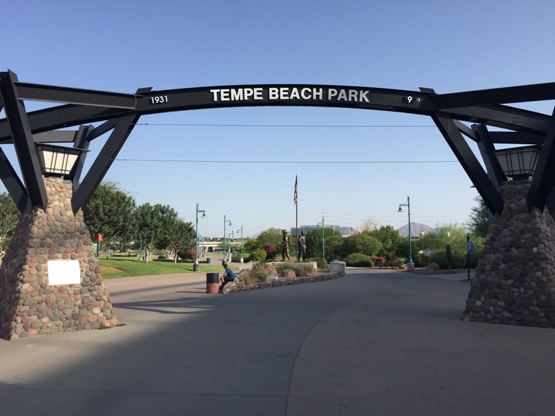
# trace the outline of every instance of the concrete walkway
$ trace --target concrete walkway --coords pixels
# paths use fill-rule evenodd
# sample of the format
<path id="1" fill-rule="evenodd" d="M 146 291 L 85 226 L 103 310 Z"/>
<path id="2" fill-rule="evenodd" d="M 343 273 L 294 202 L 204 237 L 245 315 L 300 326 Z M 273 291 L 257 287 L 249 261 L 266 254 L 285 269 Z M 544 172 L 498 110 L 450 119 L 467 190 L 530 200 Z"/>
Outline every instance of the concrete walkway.
<path id="1" fill-rule="evenodd" d="M 205 294 L 205 273 L 106 280 L 119 320 L 126 325 L 108 330 L 71 333 L 0 343 L 0 416 L 30 415 L 85 416 L 160 415 L 288 415 L 398 415 L 425 416 L 536 415 L 551 414 L 555 406 L 552 384 L 555 374 L 555 330 L 460 322 L 469 286 L 465 274 L 427 277 L 398 271 L 378 270 L 349 270 L 346 277 L 322 282 L 222 295 Z"/>

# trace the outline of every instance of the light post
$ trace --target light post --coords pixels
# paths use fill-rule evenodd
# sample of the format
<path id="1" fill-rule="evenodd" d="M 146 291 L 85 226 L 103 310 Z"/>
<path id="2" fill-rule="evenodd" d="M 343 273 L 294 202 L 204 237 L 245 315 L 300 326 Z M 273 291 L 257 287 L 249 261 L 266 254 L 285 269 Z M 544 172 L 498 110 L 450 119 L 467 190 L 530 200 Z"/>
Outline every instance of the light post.
<path id="1" fill-rule="evenodd" d="M 205 211 L 203 210 L 199 210 L 199 205 L 197 202 L 196 207 L 196 238 L 195 257 L 195 261 L 193 270 L 196 272 L 200 271 L 200 266 L 198 262 L 198 246 L 199 241 L 198 224 L 198 214 L 202 212 L 202 218 L 206 217 Z"/>
<path id="2" fill-rule="evenodd" d="M 224 258 L 223 256 L 222 266 L 226 261 L 227 257 L 226 244 L 226 229 L 227 225 L 231 226 L 232 224 L 230 219 L 229 221 L 226 217 L 226 215 L 224 215 L 224 239 L 223 244 Z"/>
<path id="3" fill-rule="evenodd" d="M 243 226 L 241 226 L 240 230 L 237 230 L 237 233 L 241 232 L 240 243 L 240 263 L 243 263 L 243 230 Z"/>
<path id="4" fill-rule="evenodd" d="M 234 230 L 232 230 L 232 231 L 229 235 L 231 236 L 230 253 L 230 259 L 228 260 L 232 261 L 234 250 Z"/>
<path id="5" fill-rule="evenodd" d="M 322 222 L 317 224 L 317 226 L 322 226 L 322 259 L 325 260 L 325 233 L 324 235 L 325 227 L 325 211 L 324 209 L 322 220 Z"/>
<path id="6" fill-rule="evenodd" d="M 407 197 L 407 202 L 402 204 L 399 204 L 399 207 L 398 212 L 403 212 L 403 211 L 402 207 L 406 206 L 408 210 L 408 229 L 409 249 L 409 256 L 407 264 L 407 270 L 414 270 L 414 264 L 412 258 L 411 230 L 410 211 L 410 197 Z"/>

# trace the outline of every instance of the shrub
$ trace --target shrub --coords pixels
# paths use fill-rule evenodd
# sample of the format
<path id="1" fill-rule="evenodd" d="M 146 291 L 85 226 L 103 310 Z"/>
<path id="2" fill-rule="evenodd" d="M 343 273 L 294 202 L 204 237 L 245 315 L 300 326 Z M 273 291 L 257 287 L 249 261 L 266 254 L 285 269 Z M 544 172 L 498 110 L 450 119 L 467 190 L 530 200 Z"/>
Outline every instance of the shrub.
<path id="1" fill-rule="evenodd" d="M 268 276 L 268 272 L 266 270 L 266 266 L 264 261 L 258 261 L 254 262 L 252 268 L 243 271 L 240 276 L 241 280 L 246 283 L 259 282 L 264 282 Z"/>
<path id="2" fill-rule="evenodd" d="M 452 252 L 451 259 L 451 269 L 460 269 L 468 267 L 467 262 L 467 252 Z M 448 269 L 449 267 L 447 260 L 447 254 L 443 251 L 433 252 L 429 257 L 429 261 L 434 262 L 440 265 L 442 269 Z M 479 252 L 473 252 L 470 256 L 470 267 L 475 268 L 481 253 Z"/>
<path id="3" fill-rule="evenodd" d="M 178 251 L 177 253 L 178 257 L 182 259 L 183 260 L 194 260 L 196 252 L 195 249 L 188 249 L 190 250 L 182 251 Z"/>
<path id="4" fill-rule="evenodd" d="M 292 263 L 280 263 L 276 265 L 276 270 L 280 277 L 287 277 L 289 271 L 295 272 L 295 270 L 296 266 Z"/>
<path id="5" fill-rule="evenodd" d="M 257 249 L 251 253 L 250 257 L 252 262 L 264 262 L 266 259 L 267 254 L 265 250 L 261 249 Z"/>
<path id="6" fill-rule="evenodd" d="M 314 267 L 313 269 L 312 265 L 306 264 L 300 264 L 302 265 L 297 265 L 296 274 L 296 276 L 300 277 L 307 276 L 314 273 Z"/>
<path id="7" fill-rule="evenodd" d="M 234 252 L 232 255 L 232 262 L 236 262 L 239 263 L 241 258 L 241 253 L 239 252 Z M 250 256 L 248 253 L 243 253 L 243 261 L 247 263 Z"/>
<path id="8" fill-rule="evenodd" d="M 312 274 L 314 269 L 311 265 L 307 264 L 282 263 L 281 263 L 276 266 L 276 270 L 278 274 L 282 277 L 287 277 L 289 271 L 295 272 L 295 276 L 299 277 L 306 276 Z"/>
<path id="9" fill-rule="evenodd" d="M 324 270 L 329 269 L 329 266 L 326 260 L 322 258 L 318 258 L 317 261 L 317 268 L 320 270 Z"/>
<path id="10" fill-rule="evenodd" d="M 372 256 L 371 259 L 376 266 L 380 267 L 380 268 L 384 266 L 386 262 L 386 260 L 384 257 L 378 256 Z"/>
<path id="11" fill-rule="evenodd" d="M 346 259 L 346 265 L 352 267 L 373 267 L 374 264 L 371 257 L 360 253 L 354 253 L 349 255 L 348 255 Z"/>
<path id="12" fill-rule="evenodd" d="M 266 254 L 266 259 L 274 259 L 277 253 L 276 246 L 273 244 L 268 244 L 262 247 Z"/>

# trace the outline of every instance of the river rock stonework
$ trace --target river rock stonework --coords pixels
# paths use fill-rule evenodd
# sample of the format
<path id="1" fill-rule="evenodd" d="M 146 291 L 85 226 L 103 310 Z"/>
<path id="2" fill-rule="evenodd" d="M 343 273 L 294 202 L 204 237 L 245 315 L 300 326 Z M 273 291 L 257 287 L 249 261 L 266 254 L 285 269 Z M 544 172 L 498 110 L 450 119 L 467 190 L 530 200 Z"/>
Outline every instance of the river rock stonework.
<path id="1" fill-rule="evenodd" d="M 106 328 L 116 326 L 118 321 L 114 314 L 108 293 L 102 281 L 98 260 L 95 256 L 91 238 L 83 219 L 82 210 L 74 215 L 71 208 L 72 183 L 58 178 L 44 178 L 48 200 L 46 211 L 39 208 L 28 208 L 22 216 L 9 247 L 0 271 L 0 338 L 10 340 L 39 335 L 43 335 L 80 330 Z M 81 284 L 49 285 L 48 264 L 49 260 L 78 260 Z"/>
<path id="2" fill-rule="evenodd" d="M 464 312 L 472 321 L 544 327 L 555 327 L 555 224 L 548 211 L 535 208 L 528 212 L 526 199 L 530 186 L 529 181 L 513 181 L 502 184 L 501 191 L 504 201 L 503 215 L 495 216 L 489 228 L 482 254 L 479 260 Z"/>

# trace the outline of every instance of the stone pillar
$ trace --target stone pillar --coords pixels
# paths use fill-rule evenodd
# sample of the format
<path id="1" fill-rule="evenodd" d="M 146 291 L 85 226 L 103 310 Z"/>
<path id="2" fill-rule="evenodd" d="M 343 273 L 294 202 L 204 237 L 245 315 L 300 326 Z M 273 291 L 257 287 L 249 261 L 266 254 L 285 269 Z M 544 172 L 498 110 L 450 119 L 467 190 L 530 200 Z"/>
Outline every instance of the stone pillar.
<path id="1" fill-rule="evenodd" d="M 548 211 L 535 208 L 528 212 L 526 200 L 530 187 L 530 181 L 512 181 L 502 184 L 501 191 L 504 201 L 503 215 L 495 215 L 489 228 L 482 254 L 479 260 L 467 301 L 464 315 L 469 317 L 471 321 L 543 327 L 555 327 L 555 224 Z"/>
<path id="2" fill-rule="evenodd" d="M 58 178 L 45 178 L 45 183 L 48 199 L 46 212 L 39 208 L 28 208 L 22 216 L 9 247 L 0 271 L 0 338 L 10 340 L 39 335 L 43 335 L 89 329 L 109 328 L 118 325 L 109 297 L 102 280 L 98 260 L 95 256 L 91 238 L 83 219 L 83 214 L 81 210 L 74 216 L 71 206 L 72 183 Z M 49 280 L 48 261 L 77 260 L 80 274 L 80 283 L 51 285 Z"/>

